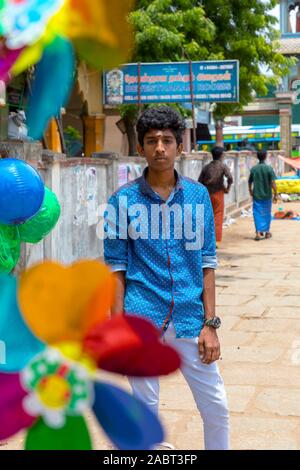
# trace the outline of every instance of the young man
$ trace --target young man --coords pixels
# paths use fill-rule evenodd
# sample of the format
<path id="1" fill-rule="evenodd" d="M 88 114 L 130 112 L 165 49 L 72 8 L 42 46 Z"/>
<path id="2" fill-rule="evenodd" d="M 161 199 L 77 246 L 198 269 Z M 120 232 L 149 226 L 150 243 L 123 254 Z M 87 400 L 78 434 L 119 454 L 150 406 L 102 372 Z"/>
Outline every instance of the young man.
<path id="1" fill-rule="evenodd" d="M 272 188 L 274 192 L 274 202 L 277 202 L 277 190 L 275 182 L 276 177 L 274 171 L 271 166 L 267 165 L 266 162 L 267 152 L 264 150 L 257 152 L 259 163 L 251 169 L 249 180 L 249 192 L 253 199 L 253 211 L 256 233 L 255 240 L 258 241 L 264 237 L 267 239 L 271 238 L 270 228 L 271 222 L 272 200 Z"/>
<path id="2" fill-rule="evenodd" d="M 117 281 L 117 293 L 112 314 L 132 314 L 150 319 L 160 330 L 164 341 L 175 347 L 182 356 L 182 372 L 193 394 L 204 423 L 205 449 L 229 449 L 229 437 L 228 410 L 224 386 L 216 362 L 220 356 L 220 346 L 216 330 L 221 320 L 215 316 L 215 269 L 217 265 L 213 213 L 208 193 L 205 187 L 195 181 L 178 174 L 174 168 L 176 156 L 182 152 L 182 134 L 185 126 L 179 115 L 169 107 L 147 109 L 139 120 L 137 126 L 139 144 L 138 151 L 147 160 L 148 166 L 140 178 L 120 188 L 109 200 L 110 208 L 107 214 L 106 237 L 104 244 L 105 260 L 115 273 Z M 159 401 L 159 383 L 157 378 L 140 379 L 129 377 L 134 395 L 147 404 L 154 413 L 158 413 Z"/>
<path id="3" fill-rule="evenodd" d="M 212 150 L 213 161 L 204 167 L 201 173 L 198 181 L 208 188 L 213 208 L 216 232 L 216 239 L 217 243 L 221 243 L 222 239 L 222 231 L 225 205 L 224 202 L 224 194 L 229 192 L 233 182 L 233 178 L 229 169 L 223 161 L 223 154 L 224 150 L 223 147 L 215 146 Z M 226 179 L 226 187 L 224 184 L 224 179 Z"/>

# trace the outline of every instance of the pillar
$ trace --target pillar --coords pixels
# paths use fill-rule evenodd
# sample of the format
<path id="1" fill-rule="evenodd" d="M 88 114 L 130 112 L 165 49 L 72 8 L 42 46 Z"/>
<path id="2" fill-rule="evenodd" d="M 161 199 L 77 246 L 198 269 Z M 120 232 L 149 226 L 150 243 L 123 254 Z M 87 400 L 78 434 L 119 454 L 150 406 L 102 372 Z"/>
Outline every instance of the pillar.
<path id="1" fill-rule="evenodd" d="M 94 115 L 87 115 L 83 117 L 84 125 L 84 153 L 86 157 L 90 157 L 92 153 L 101 152 L 104 146 L 104 132 L 105 114 L 96 114 Z"/>
<path id="2" fill-rule="evenodd" d="M 298 8 L 296 16 L 296 33 L 300 33 L 300 6 L 298 6 Z"/>
<path id="3" fill-rule="evenodd" d="M 85 103 L 85 113 L 83 117 L 84 133 L 84 153 L 86 157 L 90 157 L 92 153 L 103 151 L 104 146 L 105 116 L 103 110 L 102 83 L 102 76 L 100 72 L 96 70 L 92 70 L 88 68 L 83 64 L 80 64 L 78 71 L 78 82 L 79 90 Z"/>
<path id="4" fill-rule="evenodd" d="M 276 95 L 276 99 L 278 103 L 279 107 L 280 123 L 280 130 L 281 150 L 284 151 L 286 157 L 289 158 L 291 157 L 291 136 L 292 114 L 293 96 L 293 92 L 278 92 Z"/>
<path id="5" fill-rule="evenodd" d="M 280 131 L 281 149 L 285 154 L 287 158 L 290 158 L 291 154 L 291 123 L 292 119 L 291 118 L 292 116 L 291 109 L 287 108 L 284 108 L 280 109 Z"/>
<path id="6" fill-rule="evenodd" d="M 216 145 L 222 147 L 223 145 L 223 121 L 221 120 L 216 120 L 215 124 L 216 134 Z"/>
<path id="7" fill-rule="evenodd" d="M 48 149 L 58 153 L 62 153 L 62 148 L 60 135 L 57 123 L 55 119 L 51 119 L 51 120 L 48 125 L 45 135 Z"/>
<path id="8" fill-rule="evenodd" d="M 7 106 L 3 107 L 0 106 L 0 140 L 7 140 L 8 136 L 8 108 Z"/>
<path id="9" fill-rule="evenodd" d="M 280 26 L 281 34 L 284 34 L 288 32 L 288 17 L 289 13 L 288 8 L 288 0 L 281 0 L 280 3 Z"/>

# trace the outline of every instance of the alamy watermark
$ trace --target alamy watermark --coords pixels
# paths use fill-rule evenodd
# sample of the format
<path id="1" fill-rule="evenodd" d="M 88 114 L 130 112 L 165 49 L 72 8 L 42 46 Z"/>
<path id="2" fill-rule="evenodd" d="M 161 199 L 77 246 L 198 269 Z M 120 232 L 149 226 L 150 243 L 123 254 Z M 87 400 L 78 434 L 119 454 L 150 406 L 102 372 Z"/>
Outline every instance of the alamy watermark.
<path id="1" fill-rule="evenodd" d="M 164 240 L 176 239 L 174 240 L 184 240 L 186 250 L 201 250 L 204 243 L 204 204 L 174 204 L 170 206 L 167 204 L 150 204 L 150 206 L 137 203 L 129 205 L 127 196 L 121 196 L 118 201 L 118 208 L 111 204 L 103 204 L 98 207 L 97 215 L 100 219 L 96 229 L 98 238 L 102 240 L 106 239 L 135 240 L 157 240 L 161 238 Z"/>

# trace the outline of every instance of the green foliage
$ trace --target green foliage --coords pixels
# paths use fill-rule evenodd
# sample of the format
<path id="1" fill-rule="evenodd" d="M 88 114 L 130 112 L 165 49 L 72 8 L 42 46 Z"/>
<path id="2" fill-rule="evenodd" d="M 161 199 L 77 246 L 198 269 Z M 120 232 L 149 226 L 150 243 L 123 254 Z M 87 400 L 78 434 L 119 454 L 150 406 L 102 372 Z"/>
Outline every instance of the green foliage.
<path id="1" fill-rule="evenodd" d="M 138 106 L 134 105 L 123 105 L 119 106 L 119 111 L 122 119 L 126 118 L 133 122 L 134 122 L 137 120 L 138 114 Z"/>
<path id="2" fill-rule="evenodd" d="M 82 140 L 82 137 L 79 131 L 73 127 L 72 126 L 68 126 L 64 131 L 65 136 L 70 138 L 78 140 Z"/>
<path id="3" fill-rule="evenodd" d="M 240 104 L 218 104 L 214 112 L 215 118 L 221 118 L 240 111 L 242 107 L 252 101 L 254 90 L 259 96 L 267 95 L 268 85 L 278 85 L 281 77 L 288 73 L 289 67 L 294 64 L 294 60 L 285 57 L 278 52 L 278 43 L 279 35 L 277 19 L 269 13 L 278 2 L 274 0 L 203 0 L 202 4 L 206 15 L 215 25 L 215 35 L 212 47 L 222 60 L 236 59 L 240 62 Z M 266 74 L 261 72 L 262 68 L 266 70 Z"/>
<path id="4" fill-rule="evenodd" d="M 209 48 L 214 36 L 215 30 L 213 23 L 205 17 L 203 9 L 200 1 L 190 0 L 141 0 L 136 2 L 136 10 L 129 15 L 129 21 L 133 26 L 135 34 L 134 48 L 132 62 L 162 62 L 194 60 L 206 59 L 209 58 Z M 137 106 L 131 105 L 122 105 L 120 108 L 121 116 L 125 117 L 133 116 L 133 120 L 136 119 L 138 112 Z M 190 116 L 191 113 L 178 104 L 174 104 L 173 107 L 185 117 Z"/>
<path id="5" fill-rule="evenodd" d="M 213 23 L 205 17 L 201 2 L 193 0 L 148 0 L 137 2 L 137 10 L 133 12 L 129 15 L 129 21 L 133 25 L 135 32 L 135 44 L 133 60 L 147 62 L 163 61 L 199 60 L 199 55 L 205 60 L 209 55 L 209 47 L 214 35 L 215 29 Z"/>

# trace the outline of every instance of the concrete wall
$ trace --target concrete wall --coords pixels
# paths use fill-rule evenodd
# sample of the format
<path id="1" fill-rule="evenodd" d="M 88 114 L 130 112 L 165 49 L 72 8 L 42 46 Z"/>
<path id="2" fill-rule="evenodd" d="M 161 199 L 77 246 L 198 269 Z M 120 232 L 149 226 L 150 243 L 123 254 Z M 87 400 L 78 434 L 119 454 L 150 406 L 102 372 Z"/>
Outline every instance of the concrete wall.
<path id="1" fill-rule="evenodd" d="M 18 271 L 42 259 L 53 259 L 66 263 L 70 263 L 80 258 L 101 258 L 103 254 L 103 244 L 97 237 L 96 231 L 99 220 L 98 209 L 101 204 L 105 204 L 109 196 L 121 185 L 139 176 L 145 166 L 145 159 L 136 157 L 122 157 L 116 154 L 104 154 L 100 157 L 91 159 L 67 158 L 63 155 L 41 150 L 41 146 L 37 143 L 0 142 L 0 153 L 6 156 L 22 158 L 37 168 L 44 180 L 46 185 L 55 192 L 61 204 L 62 212 L 59 222 L 53 232 L 37 245 L 23 244 Z M 248 185 L 248 177 L 250 169 L 256 162 L 256 158 L 249 152 L 228 152 L 225 161 L 230 168 L 234 178 L 234 184 L 229 195 L 226 195 L 226 208 L 227 212 L 236 210 L 249 202 Z M 197 180 L 202 168 L 210 159 L 209 153 L 202 152 L 189 155 L 183 154 L 176 162 L 176 168 L 182 174 Z M 269 160 L 279 176 L 283 171 L 283 165 L 277 156 L 278 152 L 269 155 Z"/>

